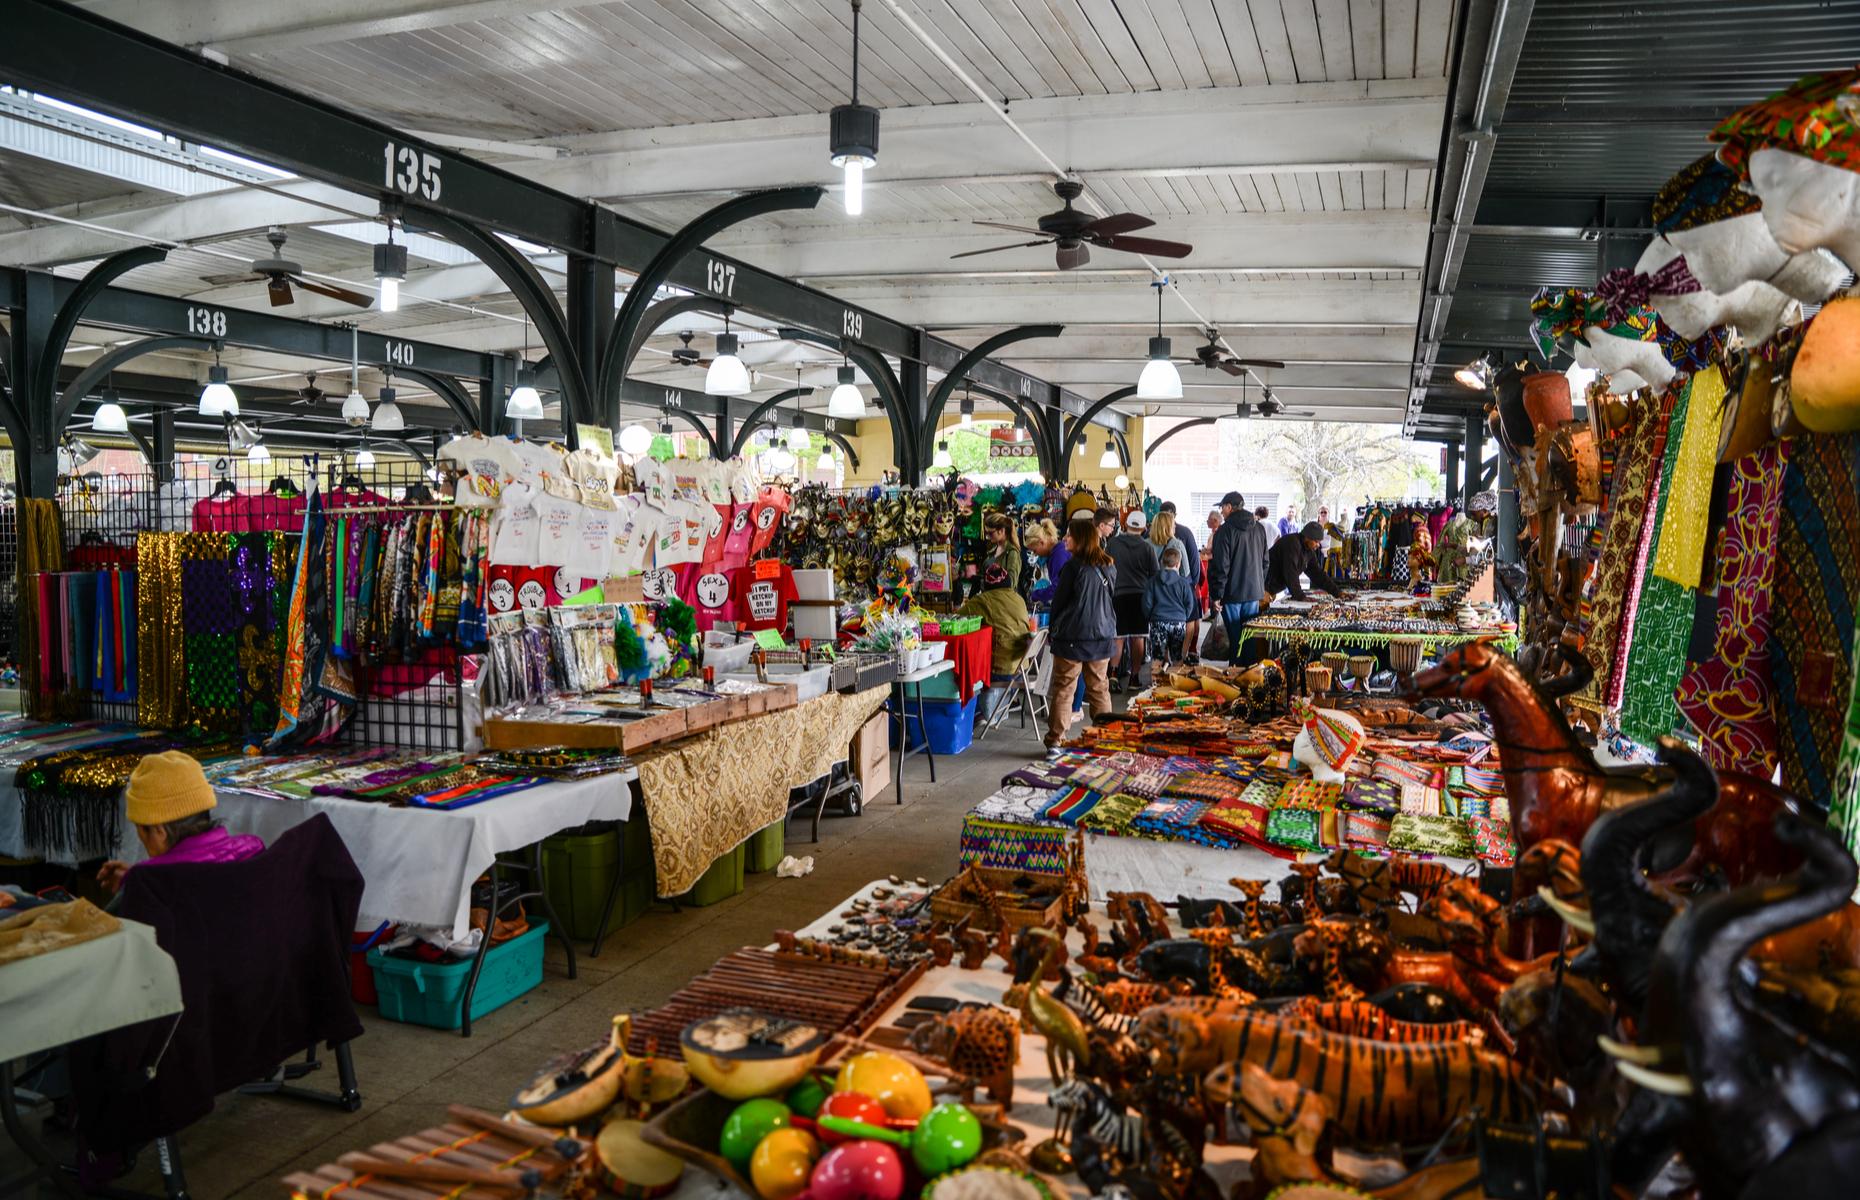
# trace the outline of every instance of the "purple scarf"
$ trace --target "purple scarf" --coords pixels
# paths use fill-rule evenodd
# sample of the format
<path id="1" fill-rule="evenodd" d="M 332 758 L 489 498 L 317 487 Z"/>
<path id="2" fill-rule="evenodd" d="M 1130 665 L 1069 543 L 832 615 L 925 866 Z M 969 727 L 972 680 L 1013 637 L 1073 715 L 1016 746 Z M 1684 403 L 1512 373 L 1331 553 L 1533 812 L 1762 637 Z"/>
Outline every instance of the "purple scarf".
<path id="1" fill-rule="evenodd" d="M 254 856 L 266 849 L 263 840 L 256 836 L 245 834 L 234 835 L 222 827 L 217 827 L 185 839 L 162 854 L 152 857 L 134 866 L 163 865 L 182 863 L 224 863 L 240 861 Z"/>

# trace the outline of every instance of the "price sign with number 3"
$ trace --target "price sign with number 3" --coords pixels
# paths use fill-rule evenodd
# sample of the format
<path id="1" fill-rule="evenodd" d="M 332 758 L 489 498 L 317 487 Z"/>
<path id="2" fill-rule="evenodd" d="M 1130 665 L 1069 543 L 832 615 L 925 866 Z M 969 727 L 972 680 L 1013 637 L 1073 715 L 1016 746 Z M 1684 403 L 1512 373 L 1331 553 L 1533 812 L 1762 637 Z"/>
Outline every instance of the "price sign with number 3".
<path id="1" fill-rule="evenodd" d="M 648 601 L 659 603 L 676 597 L 676 573 L 668 568 L 657 568 L 644 573 L 642 582 L 643 594 Z"/>

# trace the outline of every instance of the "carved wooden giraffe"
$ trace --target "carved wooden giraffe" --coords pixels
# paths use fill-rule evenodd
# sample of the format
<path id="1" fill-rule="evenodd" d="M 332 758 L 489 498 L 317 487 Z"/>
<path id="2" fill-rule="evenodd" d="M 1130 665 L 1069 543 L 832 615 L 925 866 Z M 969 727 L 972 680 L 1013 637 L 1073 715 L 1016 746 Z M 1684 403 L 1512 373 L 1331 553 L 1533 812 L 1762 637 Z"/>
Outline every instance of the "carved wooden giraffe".
<path id="1" fill-rule="evenodd" d="M 1323 863 L 1294 863 L 1292 869 L 1303 881 L 1301 902 L 1304 909 L 1306 920 L 1311 921 L 1318 919 L 1320 912 L 1318 901 L 1317 882 L 1323 867 Z"/>
<path id="2" fill-rule="evenodd" d="M 1331 922 L 1324 922 L 1317 925 L 1323 944 L 1322 969 L 1322 982 L 1324 998 L 1331 1001 L 1351 1001 L 1363 999 L 1366 994 L 1345 976 L 1342 967 L 1343 942 L 1347 932 L 1342 926 Z"/>
<path id="3" fill-rule="evenodd" d="M 1242 909 L 1243 936 L 1246 941 L 1262 937 L 1265 932 L 1261 919 L 1260 904 L 1265 887 L 1265 881 L 1235 878 L 1229 881 L 1230 885 L 1240 891 L 1245 898 Z"/>

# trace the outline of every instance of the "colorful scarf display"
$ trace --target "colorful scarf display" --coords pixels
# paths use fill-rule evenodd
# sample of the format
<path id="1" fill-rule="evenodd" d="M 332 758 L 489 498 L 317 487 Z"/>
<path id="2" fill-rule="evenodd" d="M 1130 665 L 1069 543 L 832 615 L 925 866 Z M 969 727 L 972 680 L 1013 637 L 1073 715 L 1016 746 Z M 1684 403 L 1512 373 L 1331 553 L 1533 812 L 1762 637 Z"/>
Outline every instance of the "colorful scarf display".
<path id="1" fill-rule="evenodd" d="M 1669 484 L 1664 488 L 1662 526 L 1652 566 L 1657 576 L 1689 589 L 1698 589 L 1710 515 L 1712 487 L 1726 387 L 1722 371 L 1716 365 L 1693 374 L 1687 393 L 1687 416 Z"/>
<path id="2" fill-rule="evenodd" d="M 1643 568 L 1641 589 L 1626 657 L 1625 684 L 1620 714 L 1620 730 L 1629 738 L 1650 745 L 1674 730 L 1678 714 L 1675 690 L 1684 668 L 1694 615 L 1694 591 Z M 1685 388 L 1675 406 L 1661 470 L 1658 498 L 1650 524 L 1652 532 L 1643 562 L 1649 566 L 1658 559 L 1660 540 L 1667 535 L 1666 521 L 1670 486 L 1679 460 L 1687 422 L 1691 418 L 1690 389 Z"/>
<path id="3" fill-rule="evenodd" d="M 1860 434 L 1793 438 L 1783 478 L 1771 638 L 1784 786 L 1818 805 L 1830 799 L 1843 740 L 1851 685 L 1856 604 L 1860 602 Z"/>
<path id="4" fill-rule="evenodd" d="M 1770 648 L 1772 600 L 1784 472 L 1792 442 L 1771 444 L 1732 463 L 1727 518 L 1714 553 L 1717 577 L 1713 658 L 1694 664 L 1680 683 L 1678 702 L 1682 713 L 1700 733 L 1702 753 L 1715 768 L 1771 777 L 1777 764 L 1778 742 Z"/>

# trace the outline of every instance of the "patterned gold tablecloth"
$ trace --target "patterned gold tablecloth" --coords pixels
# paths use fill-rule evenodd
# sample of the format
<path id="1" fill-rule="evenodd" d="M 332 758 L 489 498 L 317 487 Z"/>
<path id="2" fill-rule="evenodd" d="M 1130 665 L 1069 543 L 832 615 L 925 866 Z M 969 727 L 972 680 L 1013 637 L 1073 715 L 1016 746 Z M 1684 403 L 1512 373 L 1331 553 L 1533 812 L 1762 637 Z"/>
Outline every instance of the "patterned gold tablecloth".
<path id="1" fill-rule="evenodd" d="M 852 737 L 886 699 L 888 686 L 850 694 L 829 693 L 787 709 L 726 725 L 660 750 L 634 755 L 650 828 L 659 897 L 677 896 L 692 887 L 712 863 L 759 830 L 786 816 L 789 790 L 827 774 L 834 762 L 845 759 Z"/>

